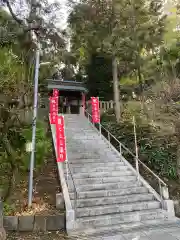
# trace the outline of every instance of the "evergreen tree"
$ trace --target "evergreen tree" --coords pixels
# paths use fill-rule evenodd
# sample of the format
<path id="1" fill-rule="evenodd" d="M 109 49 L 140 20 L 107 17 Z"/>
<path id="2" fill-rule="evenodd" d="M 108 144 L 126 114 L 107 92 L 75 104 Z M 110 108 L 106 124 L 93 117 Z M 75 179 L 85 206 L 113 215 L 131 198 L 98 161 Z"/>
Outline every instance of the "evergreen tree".
<path id="1" fill-rule="evenodd" d="M 87 86 L 89 91 L 89 95 L 92 96 L 96 96 L 101 98 L 102 99 L 107 101 L 112 99 L 113 95 L 112 80 L 112 73 L 111 58 L 104 53 L 93 53 L 91 57 L 89 63 L 86 68 L 87 76 Z"/>
<path id="2" fill-rule="evenodd" d="M 148 1 L 140 0 L 116 0 L 108 1 L 88 0 L 84 0 L 76 6 L 70 16 L 69 21 L 72 32 L 72 45 L 75 52 L 83 47 L 83 53 L 86 54 L 86 58 L 88 59 L 92 52 L 99 51 L 103 51 L 111 56 L 112 64 L 113 88 L 115 105 L 116 119 L 119 123 L 121 114 L 120 109 L 120 103 L 119 98 L 120 94 L 119 89 L 119 80 L 122 74 L 125 70 L 124 68 L 130 63 L 132 68 L 131 71 L 135 71 L 139 79 L 140 90 L 143 91 L 143 79 L 141 69 L 143 63 L 142 54 L 142 50 L 146 50 L 148 52 L 152 52 L 161 44 L 164 28 L 165 18 L 162 14 L 162 1 L 152 0 Z M 119 65 L 122 68 L 119 70 Z"/>

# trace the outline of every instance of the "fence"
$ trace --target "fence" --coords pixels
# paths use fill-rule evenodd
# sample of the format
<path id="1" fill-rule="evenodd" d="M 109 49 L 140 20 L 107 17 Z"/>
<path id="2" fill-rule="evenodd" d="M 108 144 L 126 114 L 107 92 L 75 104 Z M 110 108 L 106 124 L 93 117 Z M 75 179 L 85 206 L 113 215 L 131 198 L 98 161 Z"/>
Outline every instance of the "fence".
<path id="1" fill-rule="evenodd" d="M 112 109 L 114 106 L 114 101 L 110 100 L 112 101 L 100 101 L 100 108 L 102 112 L 106 112 L 108 109 Z"/>
<path id="2" fill-rule="evenodd" d="M 110 100 L 112 101 L 101 101 L 99 102 L 100 112 L 101 114 L 109 110 L 109 109 L 113 109 L 114 107 L 114 101 Z M 87 101 L 86 104 L 86 109 L 89 111 L 87 112 L 91 112 L 91 105 L 89 101 Z"/>

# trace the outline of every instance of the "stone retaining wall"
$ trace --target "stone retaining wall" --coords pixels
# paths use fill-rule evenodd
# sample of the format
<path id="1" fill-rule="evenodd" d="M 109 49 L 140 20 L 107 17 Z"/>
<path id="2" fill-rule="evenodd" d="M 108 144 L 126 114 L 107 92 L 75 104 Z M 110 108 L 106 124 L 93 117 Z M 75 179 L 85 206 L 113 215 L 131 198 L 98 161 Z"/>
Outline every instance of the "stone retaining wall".
<path id="1" fill-rule="evenodd" d="M 4 216 L 3 220 L 3 224 L 6 231 L 25 231 L 29 232 L 34 231 L 39 231 L 43 232 L 48 231 L 54 231 L 65 230 L 65 215 L 64 213 L 60 215 L 48 216 Z"/>

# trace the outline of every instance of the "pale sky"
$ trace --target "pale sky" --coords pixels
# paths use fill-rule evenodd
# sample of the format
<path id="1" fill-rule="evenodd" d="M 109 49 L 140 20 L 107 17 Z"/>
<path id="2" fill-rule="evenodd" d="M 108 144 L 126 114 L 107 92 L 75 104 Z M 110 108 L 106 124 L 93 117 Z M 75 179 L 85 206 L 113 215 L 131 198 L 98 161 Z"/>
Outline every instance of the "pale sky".
<path id="1" fill-rule="evenodd" d="M 51 3 L 55 2 L 56 1 L 60 3 L 61 7 L 60 12 L 60 16 L 58 18 L 58 22 L 60 22 L 56 25 L 59 25 L 57 26 L 63 29 L 66 28 L 67 23 L 67 19 L 69 10 L 67 6 L 68 0 L 47 0 Z M 15 10 L 16 14 L 20 16 L 21 18 L 22 12 L 25 14 L 22 16 L 26 15 L 27 11 L 27 10 L 26 6 L 22 6 L 19 12 L 18 13 L 18 8 L 17 10 L 13 4 L 13 10 Z M 21 0 L 17 0 L 17 2 L 21 3 Z M 6 7 L 5 9 L 8 11 L 8 10 Z M 23 11 L 22 10 L 23 7 Z"/>
<path id="2" fill-rule="evenodd" d="M 58 0 L 56 1 L 60 2 L 60 3 L 62 7 L 62 12 L 61 10 L 62 17 L 61 15 L 60 21 L 58 25 L 60 26 L 57 26 L 64 29 L 66 27 L 67 23 L 68 11 L 67 4 L 67 0 Z M 54 0 L 47 0 L 50 2 L 54 2 Z"/>

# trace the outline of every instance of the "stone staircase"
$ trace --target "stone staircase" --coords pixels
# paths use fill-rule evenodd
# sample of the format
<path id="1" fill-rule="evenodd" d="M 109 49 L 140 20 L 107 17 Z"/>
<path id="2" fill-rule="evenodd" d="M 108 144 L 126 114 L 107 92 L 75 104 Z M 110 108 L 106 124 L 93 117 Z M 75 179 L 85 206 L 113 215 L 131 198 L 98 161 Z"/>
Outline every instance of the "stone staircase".
<path id="1" fill-rule="evenodd" d="M 134 228 L 140 228 L 152 225 L 153 224 L 172 224 L 175 218 L 170 219 L 167 212 L 162 209 L 161 202 L 157 200 L 152 192 L 149 192 L 148 188 L 138 181 L 136 176 L 130 167 L 125 163 L 117 152 L 110 148 L 108 144 L 90 124 L 84 116 L 76 115 L 65 115 L 65 130 L 67 146 L 67 151 L 69 164 L 73 177 L 74 185 L 70 173 L 66 179 L 72 205 L 75 209 L 75 216 L 74 233 L 83 233 L 94 236 L 101 236 L 103 234 L 118 236 L 118 232 L 131 230 Z M 64 164 L 64 172 L 66 177 L 66 167 Z M 75 187 L 77 194 L 77 198 L 76 200 Z"/>

